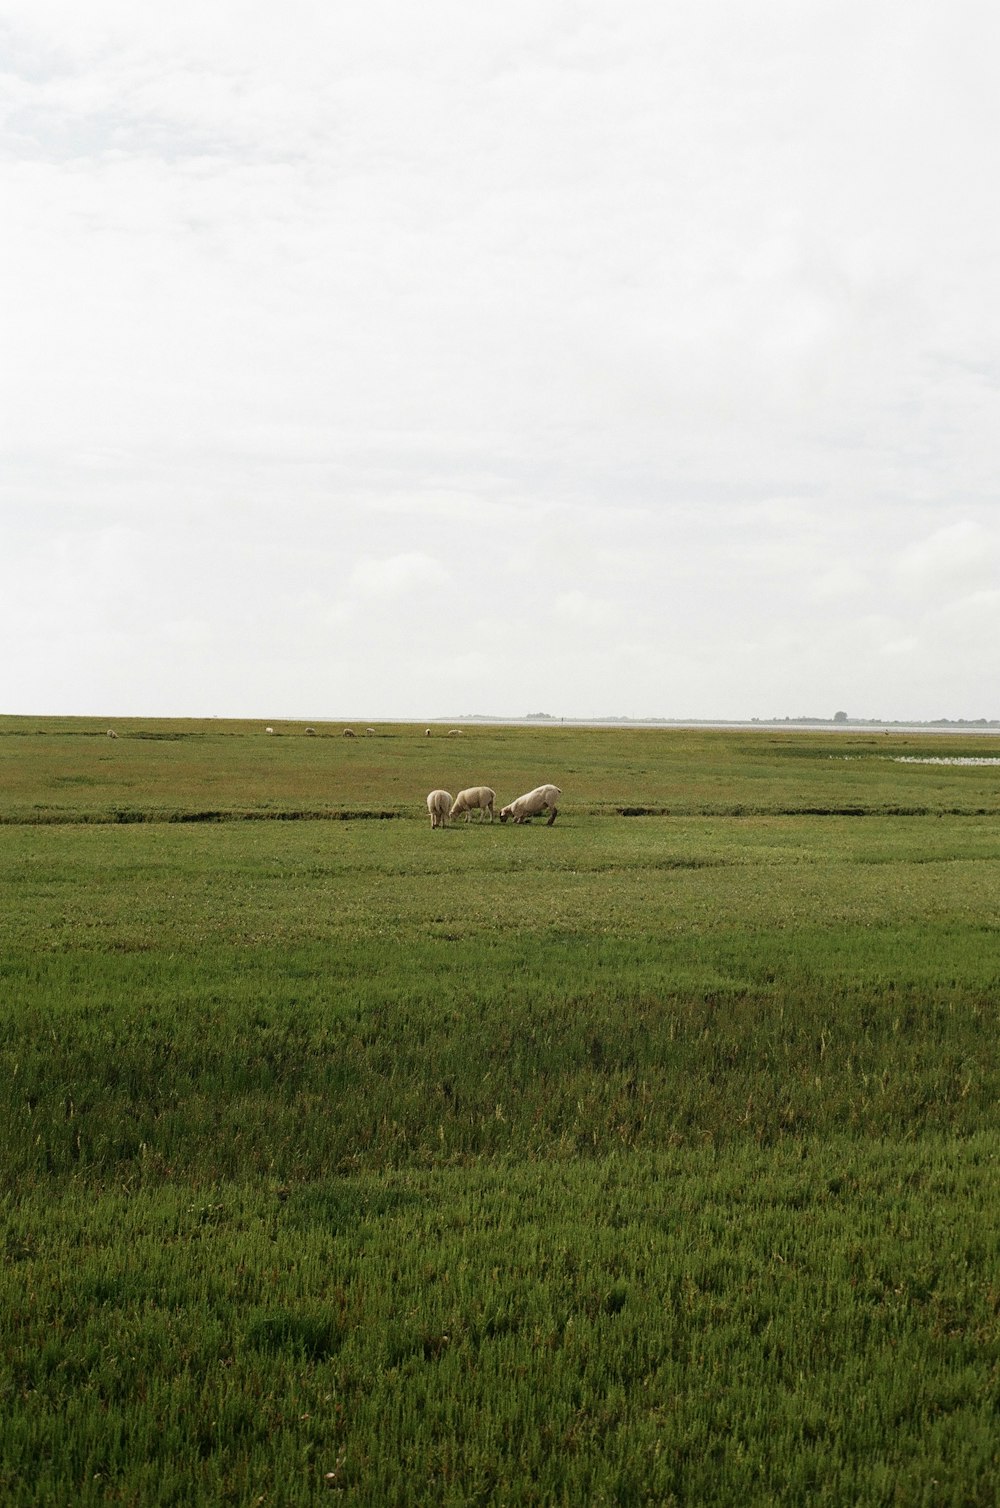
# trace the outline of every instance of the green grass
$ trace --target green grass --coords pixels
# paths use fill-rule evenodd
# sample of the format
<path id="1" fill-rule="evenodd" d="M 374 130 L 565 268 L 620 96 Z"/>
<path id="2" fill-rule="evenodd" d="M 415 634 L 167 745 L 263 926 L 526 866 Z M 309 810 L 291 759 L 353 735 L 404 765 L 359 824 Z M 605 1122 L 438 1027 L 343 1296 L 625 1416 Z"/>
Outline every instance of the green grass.
<path id="1" fill-rule="evenodd" d="M 998 1295 L 987 1279 L 996 1181 L 995 1144 L 977 1136 L 950 1150 L 937 1139 L 898 1145 L 837 1138 L 765 1151 L 746 1143 L 729 1154 L 706 1148 L 507 1168 L 439 1169 L 316 1181 L 288 1191 L 224 1184 L 194 1200 L 175 1187 L 90 1200 L 70 1188 L 54 1203 L 29 1200 L 9 1226 L 4 1299 L 19 1311 L 7 1373 L 19 1405 L 5 1433 L 6 1501 L 307 1501 L 331 1472 L 348 1500 L 360 1502 L 847 1502 L 991 1503 L 995 1484 L 996 1411 L 989 1366 Z"/>
<path id="2" fill-rule="evenodd" d="M 232 724 L 89 725 L 0 720 L 0 1124 L 4 1150 L 0 1498 L 13 1504 L 351 1503 L 993 1504 L 1000 1495 L 1000 1136 L 997 1129 L 1000 823 L 993 768 L 895 765 L 883 751 L 950 753 L 946 738 L 475 728 L 453 742 L 401 727 L 354 741 Z M 565 789 L 556 826 L 428 828 L 424 791 L 488 780 L 505 799 L 546 777 Z M 996 754 L 996 740 L 962 737 L 955 752 Z"/>
<path id="3" fill-rule="evenodd" d="M 423 814 L 426 791 L 441 786 L 455 793 L 469 784 L 487 783 L 497 790 L 501 803 L 549 778 L 565 789 L 567 802 L 579 813 L 618 812 L 727 815 L 794 812 L 861 814 L 1000 813 L 997 770 L 988 766 L 947 767 L 896 763 L 894 757 L 920 754 L 1000 757 L 1000 736 L 642 729 L 520 728 L 470 724 L 456 740 L 435 727 L 431 738 L 414 725 L 378 725 L 375 737 L 342 738 L 342 725 L 316 724 L 316 737 L 305 736 L 303 724 L 276 724 L 276 735 L 267 736 L 261 724 L 184 720 L 115 723 L 120 736 L 109 741 L 104 720 L 0 718 L 0 822 L 144 822 Z"/>

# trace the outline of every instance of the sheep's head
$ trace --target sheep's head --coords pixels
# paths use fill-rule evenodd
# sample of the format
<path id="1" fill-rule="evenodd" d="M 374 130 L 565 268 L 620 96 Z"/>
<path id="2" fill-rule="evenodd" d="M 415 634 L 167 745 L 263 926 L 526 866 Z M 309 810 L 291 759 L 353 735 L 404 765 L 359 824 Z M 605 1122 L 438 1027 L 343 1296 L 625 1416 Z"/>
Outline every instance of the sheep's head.
<path id="1" fill-rule="evenodd" d="M 511 815 L 511 807 L 508 806 L 501 809 L 499 816 L 500 823 L 505 823 Z"/>

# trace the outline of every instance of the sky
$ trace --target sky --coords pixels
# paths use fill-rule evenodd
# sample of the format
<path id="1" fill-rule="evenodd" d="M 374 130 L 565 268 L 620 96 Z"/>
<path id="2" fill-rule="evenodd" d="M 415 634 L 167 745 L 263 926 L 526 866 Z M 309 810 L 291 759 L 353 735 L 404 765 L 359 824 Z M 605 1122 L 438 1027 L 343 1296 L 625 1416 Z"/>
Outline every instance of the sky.
<path id="1" fill-rule="evenodd" d="M 847 715 L 898 720 L 1000 717 L 1000 10 L 966 0 L 512 0 L 488 7 L 463 0 L 198 0 L 3 0 L 0 32 L 0 713 L 414 720 L 467 715 L 724 719 Z"/>

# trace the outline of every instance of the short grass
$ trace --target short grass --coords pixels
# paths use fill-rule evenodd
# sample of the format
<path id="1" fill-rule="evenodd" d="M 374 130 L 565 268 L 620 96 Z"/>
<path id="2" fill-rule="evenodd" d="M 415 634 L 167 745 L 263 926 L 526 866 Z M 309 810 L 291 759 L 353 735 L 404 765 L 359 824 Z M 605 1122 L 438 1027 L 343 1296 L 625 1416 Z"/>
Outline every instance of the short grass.
<path id="1" fill-rule="evenodd" d="M 998 769 L 987 766 L 953 767 L 895 763 L 895 758 L 918 754 L 1000 757 L 1000 736 L 695 730 L 573 728 L 554 724 L 531 729 L 468 724 L 454 740 L 436 726 L 431 737 L 414 725 L 377 725 L 373 735 L 344 740 L 341 725 L 317 724 L 311 737 L 303 724 L 277 724 L 269 737 L 261 724 L 184 720 L 115 723 L 117 738 L 107 739 L 107 720 L 0 718 L 0 822 L 126 822 L 414 815 L 429 790 L 490 783 L 504 802 L 548 779 L 564 788 L 576 813 L 756 814 L 769 813 L 919 814 L 945 812 L 1000 815 Z"/>
<path id="2" fill-rule="evenodd" d="M 939 738 L 474 728 L 457 741 L 397 727 L 368 738 L 227 724 L 87 725 L 0 720 L 0 1122 L 4 1151 L 0 1493 L 9 1503 L 196 1503 L 670 1503 L 993 1504 L 1000 1495 L 1000 1137 L 997 1127 L 1000 825 L 994 768 L 896 765 L 887 752 L 946 752 Z M 504 800 L 546 777 L 565 788 L 556 826 L 461 825 L 432 833 L 422 803 L 427 788 L 490 782 Z M 996 740 L 961 738 L 957 752 L 996 753 Z"/>

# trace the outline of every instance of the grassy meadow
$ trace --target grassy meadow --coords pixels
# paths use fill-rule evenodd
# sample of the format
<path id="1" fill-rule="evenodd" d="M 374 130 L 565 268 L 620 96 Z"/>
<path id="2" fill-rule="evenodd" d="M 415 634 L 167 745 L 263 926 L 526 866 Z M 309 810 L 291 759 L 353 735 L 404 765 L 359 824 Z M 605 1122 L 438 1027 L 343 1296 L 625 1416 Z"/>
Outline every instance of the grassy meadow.
<path id="1" fill-rule="evenodd" d="M 463 726 L 461 737 L 397 724 L 344 740 L 341 725 L 173 721 L 101 720 L 0 718 L 0 1128 L 3 1144 L 0 1498 L 5 1504 L 670 1504 L 991 1505 L 1000 1500 L 1000 766 L 918 763 L 923 757 L 1000 758 L 997 735 Z M 554 827 L 468 823 L 430 831 L 425 792 L 488 782 L 502 802 L 547 779 L 564 789 Z"/>

